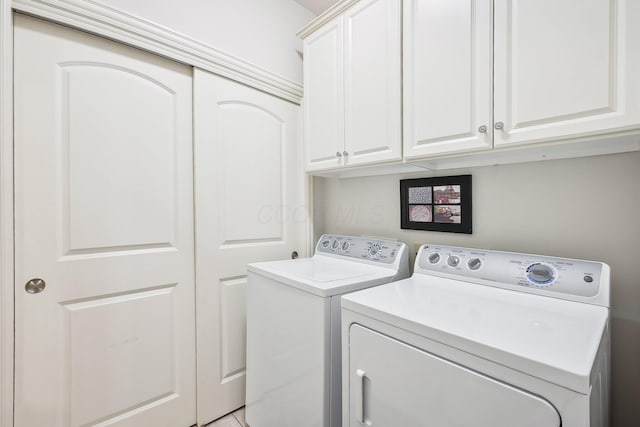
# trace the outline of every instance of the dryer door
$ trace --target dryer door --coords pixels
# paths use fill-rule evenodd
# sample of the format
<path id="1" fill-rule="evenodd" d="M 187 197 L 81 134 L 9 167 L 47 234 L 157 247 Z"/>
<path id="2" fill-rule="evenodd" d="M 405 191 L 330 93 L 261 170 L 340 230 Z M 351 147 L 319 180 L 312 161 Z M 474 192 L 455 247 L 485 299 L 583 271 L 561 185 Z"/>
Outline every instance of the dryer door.
<path id="1" fill-rule="evenodd" d="M 422 427 L 445 426 L 504 427 L 557 427 L 561 425 L 560 417 L 554 407 L 546 400 L 485 376 L 396 340 L 357 325 L 351 325 L 350 332 L 349 367 L 350 371 L 349 404 L 349 426 L 409 426 Z"/>

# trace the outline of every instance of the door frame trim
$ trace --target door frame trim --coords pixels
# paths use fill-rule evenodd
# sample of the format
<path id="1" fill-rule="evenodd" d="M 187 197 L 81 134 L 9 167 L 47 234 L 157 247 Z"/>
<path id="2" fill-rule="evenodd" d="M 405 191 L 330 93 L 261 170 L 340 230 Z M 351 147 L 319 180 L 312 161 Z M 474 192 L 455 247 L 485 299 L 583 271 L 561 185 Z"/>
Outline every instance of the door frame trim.
<path id="1" fill-rule="evenodd" d="M 88 0 L 13 0 L 11 3 L 14 10 L 39 17 L 89 32 L 164 56 L 179 62 L 184 63 L 245 84 L 287 100 L 297 104 L 301 104 L 302 90 L 301 85 L 261 67 L 255 65 L 167 28 L 136 17 L 117 9 Z"/>
<path id="2" fill-rule="evenodd" d="M 14 361 L 14 229 L 13 134 L 13 19 L 10 0 L 0 0 L 0 186 L 0 349 L 0 417 L 0 427 L 11 427 L 13 423 Z"/>

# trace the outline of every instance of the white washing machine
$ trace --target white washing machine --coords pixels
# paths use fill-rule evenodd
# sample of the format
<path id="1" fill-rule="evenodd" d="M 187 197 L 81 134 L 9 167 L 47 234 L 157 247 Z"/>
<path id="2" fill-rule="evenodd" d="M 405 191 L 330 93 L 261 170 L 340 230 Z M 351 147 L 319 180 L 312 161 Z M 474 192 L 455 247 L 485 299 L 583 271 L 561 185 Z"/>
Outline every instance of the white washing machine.
<path id="1" fill-rule="evenodd" d="M 341 425 L 341 352 L 340 295 L 409 277 L 408 247 L 402 242 L 338 235 L 323 235 L 318 242 L 314 254 L 311 258 L 249 264 L 247 294 L 247 350 L 246 421 L 252 427 L 336 427 Z"/>
<path id="2" fill-rule="evenodd" d="M 422 246 L 417 256 L 414 273 L 411 278 L 346 295 L 342 300 L 343 368 L 343 426 L 410 427 L 430 426 L 447 427 L 607 427 L 609 417 L 609 267 L 604 263 L 522 254 L 443 246 Z"/>

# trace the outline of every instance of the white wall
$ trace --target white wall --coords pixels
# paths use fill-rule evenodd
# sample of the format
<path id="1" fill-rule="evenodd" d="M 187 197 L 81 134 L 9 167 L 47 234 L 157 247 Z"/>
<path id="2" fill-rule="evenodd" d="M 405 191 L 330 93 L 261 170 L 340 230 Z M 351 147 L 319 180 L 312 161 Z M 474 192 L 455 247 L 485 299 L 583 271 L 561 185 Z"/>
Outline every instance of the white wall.
<path id="1" fill-rule="evenodd" d="M 302 59 L 299 53 L 302 49 L 302 43 L 295 33 L 315 17 L 312 12 L 292 0 L 191 0 L 169 1 L 145 0 L 95 0 L 100 3 L 181 33 L 206 45 L 213 47 L 296 82 L 302 85 Z"/>
<path id="2" fill-rule="evenodd" d="M 399 195 L 399 178 L 437 176 L 431 173 L 346 179 L 316 179 L 314 184 L 316 225 L 316 233 L 364 234 L 400 239 L 412 247 L 416 243 L 431 243 L 545 254 L 607 262 L 612 268 L 612 406 L 614 427 L 640 426 L 640 269 L 640 152 L 597 157 L 455 170 L 437 174 L 442 176 L 471 173 L 473 177 L 473 235 L 405 230 L 400 230 Z"/>

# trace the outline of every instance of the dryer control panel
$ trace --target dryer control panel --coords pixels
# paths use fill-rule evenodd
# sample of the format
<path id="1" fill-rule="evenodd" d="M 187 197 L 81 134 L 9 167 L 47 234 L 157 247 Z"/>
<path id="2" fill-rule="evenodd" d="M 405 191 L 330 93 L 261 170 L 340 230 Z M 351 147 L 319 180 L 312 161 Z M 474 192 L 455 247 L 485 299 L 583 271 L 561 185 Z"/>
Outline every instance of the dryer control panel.
<path id="1" fill-rule="evenodd" d="M 387 264 L 393 264 L 402 254 L 406 249 L 406 245 L 402 242 L 363 237 L 359 237 L 342 235 L 323 235 L 319 240 L 316 247 L 316 252 L 336 255 L 350 258 L 354 258 Z"/>
<path id="2" fill-rule="evenodd" d="M 598 262 L 553 257 L 538 255 L 434 245 L 423 245 L 416 260 L 415 272 L 455 278 L 481 284 L 506 288 L 574 300 L 588 300 L 604 302 L 608 305 L 609 269 L 608 265 Z"/>

